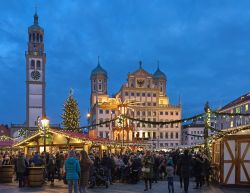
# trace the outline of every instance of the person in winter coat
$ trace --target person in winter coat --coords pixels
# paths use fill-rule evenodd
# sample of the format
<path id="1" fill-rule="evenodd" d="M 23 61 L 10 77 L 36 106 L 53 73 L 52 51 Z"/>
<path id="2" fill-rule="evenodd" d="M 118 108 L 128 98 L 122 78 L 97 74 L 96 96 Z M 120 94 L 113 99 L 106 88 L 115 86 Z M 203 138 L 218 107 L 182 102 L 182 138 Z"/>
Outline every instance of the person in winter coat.
<path id="1" fill-rule="evenodd" d="M 182 158 L 183 155 L 181 155 L 177 161 L 176 168 L 176 173 L 179 177 L 180 184 L 180 188 L 182 188 L 183 184 L 183 181 L 181 173 L 181 167 L 180 166 Z"/>
<path id="2" fill-rule="evenodd" d="M 174 176 L 174 169 L 173 165 L 169 162 L 167 165 L 166 170 L 167 174 L 168 188 L 169 193 L 172 193 L 170 192 L 174 193 L 174 184 L 173 180 Z"/>
<path id="3" fill-rule="evenodd" d="M 65 165 L 66 179 L 68 183 L 68 193 L 72 193 L 72 187 L 74 187 L 74 193 L 78 193 L 78 184 L 79 176 L 81 169 L 80 171 L 80 166 L 79 162 L 76 158 L 75 151 L 71 150 L 69 153 L 69 158 L 65 161 Z"/>
<path id="4" fill-rule="evenodd" d="M 56 170 L 56 161 L 55 157 L 51 154 L 49 156 L 48 165 L 47 163 L 48 178 L 51 182 L 51 185 L 54 185 L 54 178 Z"/>
<path id="5" fill-rule="evenodd" d="M 201 155 L 198 154 L 194 160 L 194 167 L 193 165 L 195 180 L 196 178 L 196 185 L 195 189 L 201 188 L 202 186 L 202 166 L 204 162 L 201 156 Z"/>
<path id="6" fill-rule="evenodd" d="M 24 156 L 24 154 L 20 152 L 19 151 L 18 159 L 17 157 L 16 164 L 16 168 L 17 176 L 19 183 L 19 188 L 24 187 L 25 185 L 25 175 L 28 164 L 25 159 Z"/>
<path id="7" fill-rule="evenodd" d="M 79 190 L 80 188 L 80 193 L 86 193 L 86 187 L 88 186 L 89 176 L 90 167 L 93 163 L 93 162 L 88 156 L 86 151 L 84 150 L 82 150 L 80 154 L 81 156 L 80 165 L 81 169 L 80 178 L 80 185 Z"/>
<path id="8" fill-rule="evenodd" d="M 184 184 L 184 193 L 187 193 L 188 192 L 189 182 L 190 173 L 191 169 L 190 170 L 192 162 L 191 160 L 191 156 L 189 155 L 189 151 L 186 149 L 184 152 L 184 154 L 181 159 L 180 164 L 180 170 L 181 176 L 183 180 Z"/>
<path id="9" fill-rule="evenodd" d="M 108 173 L 108 178 L 111 185 L 112 185 L 112 171 L 111 173 L 113 166 L 114 168 L 114 163 L 110 156 L 109 156 L 105 153 L 102 159 L 101 164 L 103 166 L 107 169 Z"/>
<path id="10" fill-rule="evenodd" d="M 38 152 L 36 152 L 34 156 L 31 160 L 31 164 L 33 164 L 35 166 L 41 166 L 45 163 L 44 162 L 40 156 Z"/>
<path id="11" fill-rule="evenodd" d="M 142 171 L 145 184 L 145 188 L 144 191 L 147 191 L 148 189 L 148 184 L 149 182 L 149 187 L 151 190 L 152 186 L 152 181 L 154 174 L 153 168 L 154 164 L 154 160 L 153 155 L 152 157 L 150 151 L 147 151 L 145 156 L 142 161 Z"/>
<path id="12" fill-rule="evenodd" d="M 63 152 L 58 153 L 60 152 L 58 152 L 56 155 L 56 168 L 58 175 L 59 182 L 61 180 L 63 176 L 63 172 L 64 158 Z"/>

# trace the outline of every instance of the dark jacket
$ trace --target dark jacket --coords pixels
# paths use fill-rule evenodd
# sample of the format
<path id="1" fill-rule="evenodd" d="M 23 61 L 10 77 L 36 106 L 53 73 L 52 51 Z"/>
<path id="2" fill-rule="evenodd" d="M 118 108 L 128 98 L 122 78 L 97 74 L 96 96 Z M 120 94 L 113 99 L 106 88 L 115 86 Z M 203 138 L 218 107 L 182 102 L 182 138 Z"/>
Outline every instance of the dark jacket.
<path id="1" fill-rule="evenodd" d="M 19 156 L 16 161 L 16 172 L 19 173 L 25 173 L 26 171 L 27 166 L 25 158 L 23 156 Z"/>
<path id="2" fill-rule="evenodd" d="M 56 167 L 56 161 L 54 157 L 50 157 L 48 161 L 47 167 L 48 171 L 48 172 L 55 173 Z"/>
<path id="3" fill-rule="evenodd" d="M 85 186 L 89 185 L 88 184 L 89 179 L 89 175 L 90 167 L 93 163 L 90 159 L 86 159 L 88 160 L 82 161 L 80 163 L 81 170 L 80 175 L 80 185 Z"/>
<path id="4" fill-rule="evenodd" d="M 180 166 L 180 173 L 182 177 L 189 177 L 190 175 L 191 169 L 192 165 L 191 167 L 192 162 L 191 161 L 191 157 L 188 155 L 183 155 L 182 159 L 181 157 Z"/>
<path id="5" fill-rule="evenodd" d="M 113 162 L 111 158 L 107 156 L 104 156 L 102 160 L 101 165 L 102 165 L 108 169 L 112 169 L 113 165 Z"/>

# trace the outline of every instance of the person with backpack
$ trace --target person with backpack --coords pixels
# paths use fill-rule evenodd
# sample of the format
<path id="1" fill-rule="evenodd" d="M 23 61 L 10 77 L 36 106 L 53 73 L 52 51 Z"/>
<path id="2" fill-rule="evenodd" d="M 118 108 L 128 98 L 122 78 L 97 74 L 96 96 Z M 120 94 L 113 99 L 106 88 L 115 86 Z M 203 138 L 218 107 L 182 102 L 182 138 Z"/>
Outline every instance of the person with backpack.
<path id="1" fill-rule="evenodd" d="M 65 166 L 66 178 L 68 185 L 68 193 L 72 193 L 72 190 L 74 186 L 74 193 L 78 193 L 78 184 L 79 176 L 81 169 L 80 171 L 80 166 L 79 162 L 76 158 L 76 155 L 74 150 L 70 150 L 68 155 L 69 157 L 65 162 Z"/>

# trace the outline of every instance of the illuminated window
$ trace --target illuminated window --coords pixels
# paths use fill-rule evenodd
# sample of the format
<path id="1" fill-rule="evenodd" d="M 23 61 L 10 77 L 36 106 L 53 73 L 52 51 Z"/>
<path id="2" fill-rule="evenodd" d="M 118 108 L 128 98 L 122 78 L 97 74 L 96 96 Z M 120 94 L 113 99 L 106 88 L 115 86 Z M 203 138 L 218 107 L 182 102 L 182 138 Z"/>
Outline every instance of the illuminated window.
<path id="1" fill-rule="evenodd" d="M 235 111 L 237 112 L 235 113 L 240 113 L 240 107 L 236 107 Z"/>
<path id="2" fill-rule="evenodd" d="M 245 112 L 248 112 L 248 104 L 246 104 L 245 107 Z"/>
<path id="3" fill-rule="evenodd" d="M 231 127 L 233 127 L 233 121 L 231 121 L 230 126 Z"/>

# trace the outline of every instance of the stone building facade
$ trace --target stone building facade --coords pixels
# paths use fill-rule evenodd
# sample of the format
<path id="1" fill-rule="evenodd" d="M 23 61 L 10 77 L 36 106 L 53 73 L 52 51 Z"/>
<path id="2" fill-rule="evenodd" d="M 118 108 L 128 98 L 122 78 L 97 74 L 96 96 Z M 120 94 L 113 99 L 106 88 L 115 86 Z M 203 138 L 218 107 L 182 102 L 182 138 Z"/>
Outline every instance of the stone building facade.
<path id="1" fill-rule="evenodd" d="M 152 74 L 148 72 L 142 67 L 142 63 L 140 61 L 139 68 L 134 72 L 128 74 L 127 80 L 113 98 L 119 99 L 122 102 L 126 101 L 136 104 L 127 108 L 126 115 L 133 118 L 148 121 L 164 121 L 177 120 L 181 119 L 181 115 L 182 111 L 180 103 L 176 105 L 170 104 L 168 95 L 167 94 L 167 77 L 159 68 Z M 181 123 L 165 125 L 146 124 L 138 122 L 127 123 L 132 130 L 127 132 L 125 139 L 131 140 L 146 140 L 155 148 L 164 148 L 175 147 L 181 144 Z M 89 123 L 96 124 L 113 118 L 119 115 L 119 110 L 115 109 L 101 109 L 98 104 L 108 101 L 110 98 L 107 93 L 107 73 L 98 62 L 97 67 L 93 70 L 90 79 L 91 79 L 90 112 Z M 94 127 L 89 131 L 90 136 L 113 139 L 120 139 L 119 133 L 112 132 L 118 123 L 114 122 L 111 124 L 108 123 L 104 125 Z"/>
<path id="2" fill-rule="evenodd" d="M 218 112 L 225 113 L 250 113 L 249 106 L 250 108 L 250 93 L 248 93 L 239 97 L 233 101 L 227 104 L 223 107 L 218 110 Z M 228 116 L 219 116 L 215 119 L 217 120 L 216 128 L 219 129 L 226 129 L 233 128 L 239 126 L 246 125 L 250 124 L 250 120 L 249 117 L 237 116 L 232 117 Z"/>

